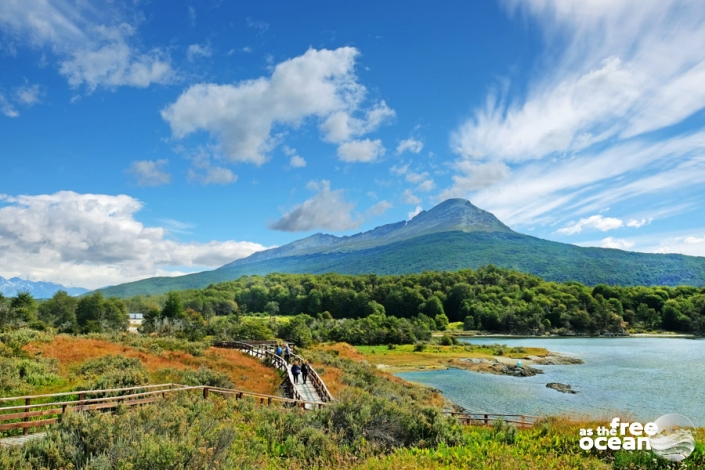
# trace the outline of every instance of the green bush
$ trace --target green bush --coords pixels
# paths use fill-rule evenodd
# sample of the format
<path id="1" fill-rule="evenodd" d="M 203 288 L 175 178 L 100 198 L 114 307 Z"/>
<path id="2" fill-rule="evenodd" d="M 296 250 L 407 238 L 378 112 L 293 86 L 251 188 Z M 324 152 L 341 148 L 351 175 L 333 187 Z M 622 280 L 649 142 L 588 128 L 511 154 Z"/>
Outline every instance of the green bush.
<path id="1" fill-rule="evenodd" d="M 419 342 L 414 345 L 414 349 L 412 349 L 416 352 L 422 352 L 426 350 L 427 344 L 422 342 Z"/>
<path id="2" fill-rule="evenodd" d="M 138 358 L 129 358 L 118 355 L 107 355 L 87 361 L 77 369 L 77 374 L 87 382 L 78 388 L 101 389 L 126 388 L 147 384 L 149 381 L 149 373 Z"/>

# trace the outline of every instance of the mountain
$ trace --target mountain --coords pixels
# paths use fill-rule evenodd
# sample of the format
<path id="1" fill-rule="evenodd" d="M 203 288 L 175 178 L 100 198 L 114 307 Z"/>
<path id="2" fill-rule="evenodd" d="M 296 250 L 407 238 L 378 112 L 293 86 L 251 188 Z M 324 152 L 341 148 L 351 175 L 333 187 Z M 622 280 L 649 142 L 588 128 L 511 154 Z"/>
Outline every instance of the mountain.
<path id="1" fill-rule="evenodd" d="M 21 291 L 29 291 L 34 298 L 51 298 L 57 291 L 62 290 L 66 291 L 69 295 L 76 296 L 80 295 L 90 290 L 78 287 L 66 287 L 55 283 L 38 281 L 36 282 L 25 280 L 15 277 L 8 279 L 0 277 L 0 293 L 7 297 L 14 296 Z"/>
<path id="2" fill-rule="evenodd" d="M 478 267 L 489 264 L 534 274 L 551 281 L 576 281 L 589 285 L 604 283 L 614 285 L 705 285 L 705 258 L 671 254 L 651 254 L 601 248 L 588 248 L 545 240 L 515 232 L 490 213 L 482 210 L 463 199 L 449 199 L 427 211 L 421 212 L 411 220 L 385 225 L 363 233 L 341 237 L 324 234 L 316 234 L 280 247 L 259 252 L 214 270 L 177 277 L 152 278 L 102 289 L 105 295 L 130 296 L 140 294 L 155 294 L 175 290 L 204 287 L 210 284 L 235 279 L 243 275 L 262 275 L 274 272 L 315 274 L 329 272 L 350 274 L 375 273 L 380 275 L 412 273 L 427 270 L 454 270 Z"/>

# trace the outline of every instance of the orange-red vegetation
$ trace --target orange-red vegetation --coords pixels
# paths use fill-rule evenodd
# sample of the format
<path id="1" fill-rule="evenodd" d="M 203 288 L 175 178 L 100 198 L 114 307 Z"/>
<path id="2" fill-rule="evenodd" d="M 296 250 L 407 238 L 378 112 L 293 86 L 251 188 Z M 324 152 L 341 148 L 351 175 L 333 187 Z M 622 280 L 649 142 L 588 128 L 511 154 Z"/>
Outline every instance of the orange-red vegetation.
<path id="1" fill-rule="evenodd" d="M 57 335 L 52 343 L 29 343 L 24 349 L 31 354 L 38 354 L 46 358 L 54 358 L 59 362 L 62 375 L 67 375 L 70 370 L 91 359 L 107 355 L 119 355 L 138 358 L 151 374 L 167 368 L 181 370 L 188 369 L 195 370 L 202 366 L 227 373 L 238 389 L 267 394 L 274 394 L 281 381 L 276 372 L 256 359 L 234 350 L 218 348 L 210 348 L 201 356 L 197 357 L 181 351 L 164 351 L 160 354 L 146 353 L 131 347 L 103 340 L 83 338 L 64 335 Z"/>

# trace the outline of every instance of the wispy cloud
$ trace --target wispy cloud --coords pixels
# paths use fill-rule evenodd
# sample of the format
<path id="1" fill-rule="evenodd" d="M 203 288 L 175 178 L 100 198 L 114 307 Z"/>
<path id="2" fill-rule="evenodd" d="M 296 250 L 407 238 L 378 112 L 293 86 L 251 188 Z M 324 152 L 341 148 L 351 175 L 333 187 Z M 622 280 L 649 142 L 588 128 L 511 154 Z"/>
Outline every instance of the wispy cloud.
<path id="1" fill-rule="evenodd" d="M 128 172 L 132 174 L 137 180 L 138 185 L 143 186 L 158 186 L 170 183 L 171 179 L 171 175 L 164 170 L 169 161 L 165 159 L 155 161 L 145 160 L 132 162 Z"/>
<path id="2" fill-rule="evenodd" d="M 511 85 L 489 93 L 485 103 L 451 135 L 451 147 L 459 155 L 454 165 L 453 184 L 442 191 L 436 198 L 471 197 L 475 203 L 496 213 L 501 219 L 513 224 L 546 224 L 598 212 L 608 206 L 625 213 L 624 205 L 651 195 L 697 187 L 705 181 L 705 133 L 696 125 L 685 131 L 672 127 L 705 107 L 705 60 L 705 9 L 696 1 L 629 0 L 568 2 L 560 0 L 507 0 L 503 3 L 511 14 L 522 14 L 538 24 L 547 39 L 543 67 L 529 79 L 525 94 L 510 93 Z M 647 218 L 625 222 L 626 227 L 638 227 L 649 223 Z"/>

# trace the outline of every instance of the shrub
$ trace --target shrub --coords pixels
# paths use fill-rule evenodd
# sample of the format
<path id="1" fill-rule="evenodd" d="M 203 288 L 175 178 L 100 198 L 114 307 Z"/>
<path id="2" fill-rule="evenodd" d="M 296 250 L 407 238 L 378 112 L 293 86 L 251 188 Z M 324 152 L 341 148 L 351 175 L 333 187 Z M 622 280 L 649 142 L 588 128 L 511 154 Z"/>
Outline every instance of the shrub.
<path id="1" fill-rule="evenodd" d="M 421 342 L 419 342 L 414 345 L 414 352 L 422 352 L 426 349 L 427 345 L 428 344 Z"/>
<path id="2" fill-rule="evenodd" d="M 146 369 L 138 358 L 129 358 L 117 355 L 107 355 L 87 361 L 77 369 L 77 373 L 82 379 L 86 380 L 86 384 L 78 388 L 102 389 L 123 388 L 138 386 L 149 383 L 149 375 Z"/>

